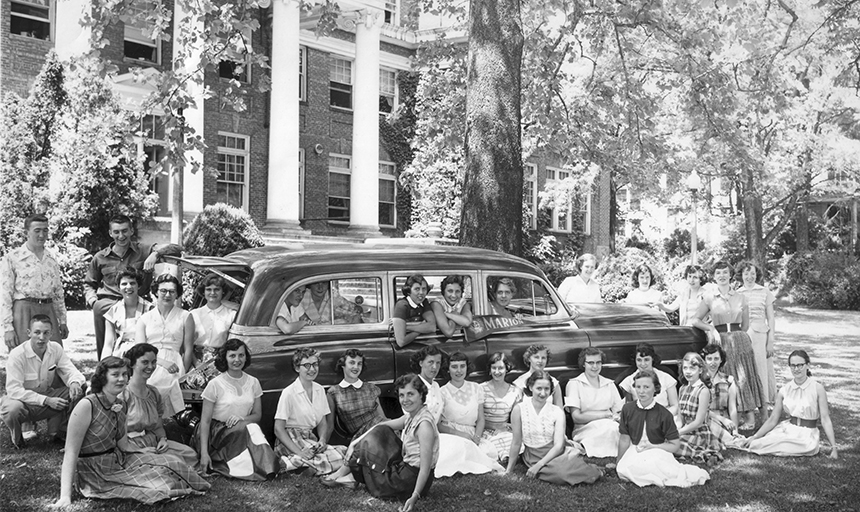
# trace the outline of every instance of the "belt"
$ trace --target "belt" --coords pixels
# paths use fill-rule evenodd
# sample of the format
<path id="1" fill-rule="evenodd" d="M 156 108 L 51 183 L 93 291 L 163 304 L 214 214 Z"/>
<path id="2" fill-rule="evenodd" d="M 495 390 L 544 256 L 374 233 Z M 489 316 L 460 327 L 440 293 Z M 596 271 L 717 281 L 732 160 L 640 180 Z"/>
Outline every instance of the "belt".
<path id="1" fill-rule="evenodd" d="M 114 448 L 110 448 L 110 449 L 104 451 L 92 453 L 83 454 L 79 454 L 79 458 L 90 458 L 112 453 L 114 452 Z"/>
<path id="2" fill-rule="evenodd" d="M 729 324 L 725 324 L 715 325 L 715 328 L 718 332 L 723 333 L 730 332 L 741 331 L 741 323 L 731 323 Z"/>
<path id="3" fill-rule="evenodd" d="M 51 304 L 53 303 L 53 299 L 47 298 L 43 298 L 23 297 L 25 298 L 18 299 L 16 300 L 21 300 L 34 303 L 41 304 Z"/>
<path id="4" fill-rule="evenodd" d="M 795 425 L 807 428 L 817 428 L 818 420 L 803 419 L 796 417 L 792 416 L 789 418 L 789 422 Z"/>

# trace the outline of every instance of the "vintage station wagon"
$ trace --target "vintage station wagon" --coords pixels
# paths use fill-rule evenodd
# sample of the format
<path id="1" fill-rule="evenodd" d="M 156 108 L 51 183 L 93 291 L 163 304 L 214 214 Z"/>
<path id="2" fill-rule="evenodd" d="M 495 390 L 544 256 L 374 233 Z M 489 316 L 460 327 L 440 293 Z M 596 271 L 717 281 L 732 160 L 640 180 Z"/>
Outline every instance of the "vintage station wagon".
<path id="1" fill-rule="evenodd" d="M 232 285 L 225 298 L 239 303 L 239 310 L 229 336 L 243 340 L 251 350 L 253 361 L 246 371 L 259 379 L 264 391 L 262 428 L 270 433 L 279 393 L 297 377 L 290 358 L 297 347 L 313 347 L 321 353 L 321 369 L 316 381 L 327 387 L 340 381 L 333 367 L 336 360 L 348 348 L 359 348 L 366 354 L 363 380 L 376 383 L 383 390 L 382 401 L 388 415 L 400 414 L 392 387 L 397 376 L 410 372 L 410 357 L 425 344 L 438 344 L 446 352 L 464 351 L 475 365 L 469 378 L 478 382 L 489 379 L 486 367 L 488 356 L 497 351 L 510 354 L 517 367 L 508 378 L 512 380 L 527 369 L 521 358 L 530 344 L 545 344 L 553 354 L 547 369 L 564 384 L 581 372 L 577 363 L 580 350 L 591 345 L 601 349 L 608 355 L 603 374 L 612 379 L 633 365 L 635 345 L 640 342 L 651 342 L 670 368 L 686 351 L 702 349 L 706 341 L 703 333 L 695 328 L 672 326 L 664 314 L 644 306 L 613 304 L 565 304 L 538 267 L 522 259 L 497 252 L 462 247 L 423 245 L 297 244 L 244 250 L 222 257 L 187 257 L 176 261 L 185 269 L 196 272 L 216 272 Z M 485 332 L 466 337 L 461 331 L 449 339 L 440 332 L 420 336 L 414 343 L 399 349 L 390 322 L 394 305 L 408 276 L 420 272 L 430 284 L 429 300 L 441 297 L 440 282 L 450 274 L 463 276 L 465 284 L 464 296 L 471 301 L 472 311 L 478 320 L 491 313 L 487 289 L 494 280 L 505 276 L 514 280 L 517 291 L 511 305 L 524 320 L 519 326 L 485 324 Z M 282 334 L 276 325 L 277 314 L 287 295 L 296 288 L 323 282 L 329 297 L 327 316 L 334 321 L 329 325 L 308 325 L 293 335 Z M 199 390 L 184 390 L 187 402 L 199 401 Z"/>

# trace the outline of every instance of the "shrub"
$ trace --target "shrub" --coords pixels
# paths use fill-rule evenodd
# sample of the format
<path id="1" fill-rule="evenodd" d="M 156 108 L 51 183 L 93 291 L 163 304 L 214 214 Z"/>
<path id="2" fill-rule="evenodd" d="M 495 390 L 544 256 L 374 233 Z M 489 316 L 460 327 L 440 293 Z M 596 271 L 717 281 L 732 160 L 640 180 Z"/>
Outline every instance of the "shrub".
<path id="1" fill-rule="evenodd" d="M 830 309 L 847 309 L 860 310 L 860 289 L 856 286 L 860 278 L 860 262 L 842 253 L 823 251 L 792 255 L 784 258 L 784 270 L 780 277 L 784 292 L 789 292 L 797 303 L 815 308 Z"/>
<path id="2" fill-rule="evenodd" d="M 692 246 L 691 239 L 691 235 L 690 231 L 681 228 L 677 228 L 663 241 L 663 247 L 668 257 L 677 257 L 682 258 L 690 255 Z M 697 239 L 697 247 L 699 252 L 703 251 L 705 247 L 703 240 Z"/>
<path id="3" fill-rule="evenodd" d="M 86 304 L 84 286 L 85 277 L 92 256 L 84 249 L 68 242 L 59 242 L 51 245 L 51 249 L 60 267 L 61 277 L 65 295 L 65 304 L 68 309 L 83 309 Z"/>
<path id="4" fill-rule="evenodd" d="M 223 256 L 239 250 L 255 247 L 260 247 L 264 245 L 261 232 L 247 213 L 240 209 L 221 203 L 205 206 L 203 212 L 197 215 L 185 231 L 183 242 L 184 249 L 187 254 L 194 255 Z"/>
<path id="5" fill-rule="evenodd" d="M 597 272 L 597 279 L 600 284 L 603 297 L 605 302 L 621 302 L 633 288 L 631 281 L 633 272 L 636 266 L 642 263 L 647 264 L 652 270 L 654 278 L 653 286 L 659 289 L 665 289 L 663 281 L 668 272 L 669 267 L 666 261 L 656 259 L 654 255 L 637 248 L 624 248 L 600 262 Z"/>

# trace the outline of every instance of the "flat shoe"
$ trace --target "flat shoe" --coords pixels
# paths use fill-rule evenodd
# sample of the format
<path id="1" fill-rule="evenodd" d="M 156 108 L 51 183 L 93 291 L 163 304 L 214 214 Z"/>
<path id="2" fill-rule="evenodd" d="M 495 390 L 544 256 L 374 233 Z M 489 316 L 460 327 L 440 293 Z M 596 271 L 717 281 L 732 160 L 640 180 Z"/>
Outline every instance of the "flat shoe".
<path id="1" fill-rule="evenodd" d="M 29 441 L 34 439 L 38 437 L 37 431 L 33 430 L 29 430 L 27 431 L 22 432 L 22 437 L 24 441 Z"/>

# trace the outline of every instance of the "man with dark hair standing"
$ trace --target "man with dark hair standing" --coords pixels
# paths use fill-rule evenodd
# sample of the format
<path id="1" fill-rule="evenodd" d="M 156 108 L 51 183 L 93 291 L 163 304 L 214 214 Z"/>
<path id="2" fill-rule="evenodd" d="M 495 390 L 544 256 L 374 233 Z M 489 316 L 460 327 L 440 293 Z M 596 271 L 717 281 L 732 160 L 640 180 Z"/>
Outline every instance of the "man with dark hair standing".
<path id="1" fill-rule="evenodd" d="M 123 269 L 132 268 L 142 272 L 143 280 L 140 290 L 141 297 L 148 293 L 152 277 L 152 271 L 160 255 L 180 255 L 181 251 L 180 246 L 172 244 L 142 245 L 133 240 L 135 232 L 131 219 L 124 215 L 114 215 L 109 222 L 109 233 L 114 243 L 96 253 L 92 259 L 85 280 L 86 303 L 93 311 L 96 340 L 96 357 L 100 360 L 105 338 L 105 322 L 104 315 L 122 296 L 118 286 L 117 277 Z"/>
<path id="2" fill-rule="evenodd" d="M 10 351 L 18 345 L 29 339 L 28 330 L 29 321 L 34 315 L 43 314 L 48 316 L 55 327 L 51 339 L 62 344 L 61 340 L 68 337 L 64 291 L 61 279 L 60 267 L 53 255 L 45 246 L 49 233 L 48 218 L 42 214 L 32 214 L 25 219 L 24 226 L 27 236 L 27 242 L 22 246 L 12 250 L 5 255 L 0 266 L 0 311 L 5 337 L 5 343 Z"/>

